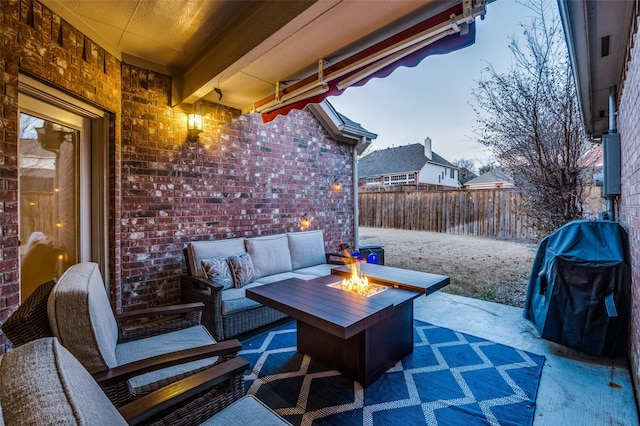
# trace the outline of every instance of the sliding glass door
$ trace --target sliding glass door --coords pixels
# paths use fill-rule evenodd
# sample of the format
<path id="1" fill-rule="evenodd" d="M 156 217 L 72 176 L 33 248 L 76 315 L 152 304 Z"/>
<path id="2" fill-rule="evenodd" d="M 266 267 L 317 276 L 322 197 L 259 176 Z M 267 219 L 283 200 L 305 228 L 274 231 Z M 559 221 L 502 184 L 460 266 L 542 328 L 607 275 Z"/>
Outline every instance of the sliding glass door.
<path id="1" fill-rule="evenodd" d="M 107 279 L 107 200 L 106 196 L 107 174 L 106 114 L 39 83 L 26 79 L 29 84 L 20 84 L 19 103 L 18 176 L 21 299 L 25 300 L 37 286 L 49 280 L 59 278 L 69 266 L 79 262 L 92 261 L 99 263 L 106 282 Z"/>
<path id="2" fill-rule="evenodd" d="M 20 117 L 19 160 L 18 164 L 19 176 L 19 215 L 21 274 L 21 292 L 23 300 L 40 284 L 51 279 L 57 279 L 71 265 L 78 262 L 79 212 L 78 170 L 79 150 L 82 129 L 70 127 L 65 123 L 54 121 L 34 113 L 21 112 Z M 75 122 L 83 124 L 81 118 Z"/>

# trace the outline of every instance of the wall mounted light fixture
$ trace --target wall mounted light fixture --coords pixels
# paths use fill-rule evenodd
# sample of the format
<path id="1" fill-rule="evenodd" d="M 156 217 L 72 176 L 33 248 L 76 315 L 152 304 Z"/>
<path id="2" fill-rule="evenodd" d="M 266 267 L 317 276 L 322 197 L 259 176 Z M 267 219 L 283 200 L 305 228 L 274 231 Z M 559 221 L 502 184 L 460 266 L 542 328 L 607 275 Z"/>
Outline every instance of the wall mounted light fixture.
<path id="1" fill-rule="evenodd" d="M 299 225 L 301 229 L 308 229 L 311 225 L 312 219 L 310 213 L 314 211 L 319 204 L 323 203 L 327 199 L 320 197 L 311 203 L 307 211 L 299 217 L 298 225 Z M 323 185 L 330 184 L 327 186 L 323 186 L 327 192 L 331 191 L 338 192 L 342 190 L 342 185 L 340 181 L 340 175 L 338 174 L 327 180 Z M 341 195 L 335 194 L 339 197 Z"/>
<path id="2" fill-rule="evenodd" d="M 307 213 L 306 213 L 301 217 L 300 221 L 300 225 L 302 229 L 305 229 L 309 227 L 310 225 L 310 220 Z"/>
<path id="3" fill-rule="evenodd" d="M 339 176 L 337 175 L 332 178 L 333 182 L 331 186 L 334 191 L 339 191 L 341 188 L 341 184 L 339 180 Z"/>
<path id="4" fill-rule="evenodd" d="M 187 124 L 188 136 L 190 140 L 197 139 L 199 134 L 203 131 L 203 116 L 199 114 L 194 113 L 190 113 L 187 117 Z"/>

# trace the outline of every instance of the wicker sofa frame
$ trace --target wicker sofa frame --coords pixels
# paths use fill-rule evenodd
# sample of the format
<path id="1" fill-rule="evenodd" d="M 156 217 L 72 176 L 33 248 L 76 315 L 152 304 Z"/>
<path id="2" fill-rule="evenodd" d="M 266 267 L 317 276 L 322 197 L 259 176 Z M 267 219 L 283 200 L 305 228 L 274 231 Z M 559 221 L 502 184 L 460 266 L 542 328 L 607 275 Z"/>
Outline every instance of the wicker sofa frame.
<path id="1" fill-rule="evenodd" d="M 214 253 L 219 257 L 237 254 L 237 250 L 243 250 L 253 256 L 257 254 L 249 248 L 267 239 L 294 238 L 298 239 L 298 245 L 292 244 L 277 255 L 292 256 L 292 269 L 257 278 L 257 285 L 264 285 L 293 277 L 307 279 L 330 274 L 331 267 L 351 262 L 352 258 L 346 254 L 325 252 L 325 246 L 322 231 L 307 231 L 252 238 L 238 238 L 231 240 L 205 241 L 192 242 L 183 250 L 187 267 L 187 275 L 181 278 L 181 298 L 184 303 L 200 302 L 205 305 L 202 315 L 202 323 L 212 334 L 216 340 L 226 340 L 286 318 L 286 314 L 269 307 L 256 303 L 253 306 L 233 311 L 223 309 L 225 288 L 218 282 L 205 276 L 199 264 L 203 252 Z M 296 251 L 300 251 L 300 242 L 308 239 L 310 247 L 305 247 L 303 251 L 308 251 L 315 260 L 304 263 L 296 262 Z M 221 249 L 209 247 L 220 244 Z"/>

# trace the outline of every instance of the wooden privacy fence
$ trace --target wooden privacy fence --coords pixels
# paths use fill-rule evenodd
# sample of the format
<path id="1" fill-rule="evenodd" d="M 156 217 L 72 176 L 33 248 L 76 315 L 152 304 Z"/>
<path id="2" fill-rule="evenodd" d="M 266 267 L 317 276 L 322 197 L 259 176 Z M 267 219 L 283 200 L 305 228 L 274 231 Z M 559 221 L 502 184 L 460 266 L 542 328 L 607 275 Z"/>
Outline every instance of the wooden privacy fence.
<path id="1" fill-rule="evenodd" d="M 520 211 L 521 197 L 514 189 L 490 189 L 486 190 L 412 191 L 394 192 L 359 192 L 359 222 L 361 226 L 418 230 L 467 235 L 474 235 L 500 239 L 527 241 L 536 241 L 536 234 L 528 225 L 527 217 Z"/>

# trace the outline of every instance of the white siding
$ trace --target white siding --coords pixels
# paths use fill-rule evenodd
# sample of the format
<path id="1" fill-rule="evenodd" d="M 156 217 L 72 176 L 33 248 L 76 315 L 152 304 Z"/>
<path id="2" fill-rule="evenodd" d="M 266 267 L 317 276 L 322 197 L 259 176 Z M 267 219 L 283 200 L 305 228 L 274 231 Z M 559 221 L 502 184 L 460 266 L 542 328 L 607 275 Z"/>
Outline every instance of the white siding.
<path id="1" fill-rule="evenodd" d="M 419 183 L 438 185 L 442 185 L 452 187 L 458 187 L 458 170 L 454 168 L 454 178 L 451 178 L 451 170 L 452 168 L 430 163 L 426 163 L 420 171 L 419 174 Z"/>

